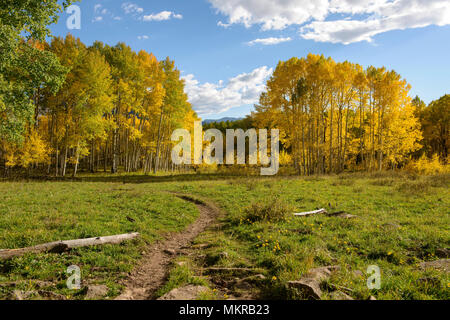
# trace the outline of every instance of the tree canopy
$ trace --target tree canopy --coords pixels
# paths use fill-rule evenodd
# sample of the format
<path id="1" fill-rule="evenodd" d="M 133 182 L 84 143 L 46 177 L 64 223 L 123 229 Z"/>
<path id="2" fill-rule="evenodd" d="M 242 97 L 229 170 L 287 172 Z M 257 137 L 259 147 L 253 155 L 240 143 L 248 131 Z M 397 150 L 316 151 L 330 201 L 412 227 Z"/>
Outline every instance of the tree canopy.
<path id="1" fill-rule="evenodd" d="M 56 0 L 41 1 L 37 0 L 13 0 L 0 2 L 0 133 L 3 137 L 12 142 L 22 142 L 26 124 L 31 118 L 39 97 L 39 91 L 44 88 L 48 88 L 55 93 L 63 83 L 66 71 L 60 64 L 56 56 L 49 52 L 44 51 L 41 44 L 50 33 L 48 26 L 58 21 L 58 14 L 73 1 L 65 0 L 62 5 Z"/>

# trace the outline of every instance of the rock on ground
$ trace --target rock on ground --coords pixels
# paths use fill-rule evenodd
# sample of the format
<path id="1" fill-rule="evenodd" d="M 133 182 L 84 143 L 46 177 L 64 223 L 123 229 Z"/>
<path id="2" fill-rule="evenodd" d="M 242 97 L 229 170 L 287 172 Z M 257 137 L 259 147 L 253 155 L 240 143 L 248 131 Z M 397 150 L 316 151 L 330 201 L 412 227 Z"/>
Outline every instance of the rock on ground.
<path id="1" fill-rule="evenodd" d="M 108 293 L 109 289 L 106 285 L 92 285 L 87 287 L 86 299 L 92 299 L 101 298 L 105 297 Z"/>
<path id="2" fill-rule="evenodd" d="M 179 261 L 175 263 L 177 266 L 182 267 L 186 265 L 188 263 L 185 261 Z"/>
<path id="3" fill-rule="evenodd" d="M 444 259 L 442 260 L 432 261 L 428 262 L 424 262 L 420 264 L 420 268 L 424 270 L 429 269 L 434 269 L 446 272 L 447 274 L 450 270 L 450 259 Z"/>
<path id="4" fill-rule="evenodd" d="M 41 290 L 37 291 L 30 291 L 14 290 L 11 295 L 10 299 L 13 300 L 29 300 L 38 299 L 39 297 L 48 300 L 66 300 L 65 296 L 60 294 L 54 293 L 50 291 Z"/>
<path id="5" fill-rule="evenodd" d="M 328 267 L 323 267 L 312 269 L 306 274 L 305 278 L 308 278 L 321 282 L 330 278 L 333 273 L 339 271 L 340 267 L 341 266 L 326 266 Z"/>
<path id="6" fill-rule="evenodd" d="M 311 279 L 301 279 L 303 280 L 295 281 L 289 281 L 288 283 L 288 287 L 292 289 L 295 289 L 302 293 L 305 298 L 308 299 L 313 299 L 320 300 L 322 295 L 322 292 L 320 288 L 320 284 L 315 280 Z"/>
<path id="7" fill-rule="evenodd" d="M 312 269 L 299 281 L 292 281 L 288 282 L 288 288 L 295 289 L 302 293 L 305 298 L 321 300 L 322 292 L 320 288 L 320 283 L 330 278 L 332 274 L 341 268 L 338 266 L 326 266 L 328 267 L 323 267 Z"/>
<path id="8" fill-rule="evenodd" d="M 14 290 L 11 295 L 10 299 L 13 300 L 20 300 L 20 301 L 29 299 L 33 296 L 37 294 L 37 292 L 35 291 L 28 291 Z"/>
<path id="9" fill-rule="evenodd" d="M 175 250 L 173 249 L 168 248 L 170 249 L 165 249 L 163 252 L 168 255 L 173 256 L 177 254 Z"/>
<path id="10" fill-rule="evenodd" d="M 165 295 L 159 298 L 158 300 L 174 300 L 178 301 L 183 300 L 196 300 L 200 294 L 205 292 L 209 290 L 207 287 L 201 286 L 200 286 L 189 285 L 181 288 L 174 289 Z"/>

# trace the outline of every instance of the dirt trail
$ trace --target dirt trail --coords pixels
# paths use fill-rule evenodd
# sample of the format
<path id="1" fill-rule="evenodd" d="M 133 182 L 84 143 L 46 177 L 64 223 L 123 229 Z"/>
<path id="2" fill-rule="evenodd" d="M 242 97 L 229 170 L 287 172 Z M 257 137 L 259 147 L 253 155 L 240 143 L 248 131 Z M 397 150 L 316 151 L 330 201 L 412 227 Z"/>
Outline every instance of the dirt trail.
<path id="1" fill-rule="evenodd" d="M 155 244 L 146 250 L 146 254 L 142 259 L 138 268 L 132 272 L 126 282 L 126 287 L 124 291 L 116 300 L 150 300 L 155 298 L 155 294 L 158 289 L 164 285 L 170 267 L 171 261 L 177 256 L 170 253 L 176 252 L 187 246 L 201 233 L 216 220 L 220 212 L 217 208 L 213 206 L 194 199 L 187 196 L 175 195 L 185 200 L 194 203 L 200 211 L 200 215 L 198 219 L 183 232 L 171 234 L 167 240 Z"/>

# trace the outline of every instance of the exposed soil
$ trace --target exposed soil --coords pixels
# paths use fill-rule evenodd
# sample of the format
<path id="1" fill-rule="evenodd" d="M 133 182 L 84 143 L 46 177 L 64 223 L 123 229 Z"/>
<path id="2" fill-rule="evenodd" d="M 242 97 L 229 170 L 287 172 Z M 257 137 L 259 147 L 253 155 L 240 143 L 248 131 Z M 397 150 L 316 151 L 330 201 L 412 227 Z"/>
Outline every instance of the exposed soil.
<path id="1" fill-rule="evenodd" d="M 179 233 L 170 234 L 165 241 L 158 242 L 146 250 L 146 253 L 142 259 L 138 268 L 130 274 L 125 284 L 126 288 L 122 294 L 115 299 L 117 300 L 147 300 L 156 299 L 155 295 L 157 290 L 164 285 L 170 268 L 171 262 L 182 249 L 188 247 L 194 239 L 216 220 L 220 213 L 219 209 L 210 204 L 207 204 L 187 196 L 177 195 L 179 197 L 196 205 L 200 212 L 199 218 L 183 232 Z"/>

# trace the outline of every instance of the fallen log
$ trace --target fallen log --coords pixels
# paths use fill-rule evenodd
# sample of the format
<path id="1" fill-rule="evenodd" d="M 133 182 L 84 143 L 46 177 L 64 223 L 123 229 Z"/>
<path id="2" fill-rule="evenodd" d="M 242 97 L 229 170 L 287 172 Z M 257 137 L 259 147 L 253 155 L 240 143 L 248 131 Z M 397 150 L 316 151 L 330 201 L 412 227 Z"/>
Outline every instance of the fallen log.
<path id="1" fill-rule="evenodd" d="M 327 214 L 327 210 L 325 209 L 319 209 L 319 210 L 308 212 L 298 213 L 294 213 L 294 216 L 296 216 L 300 217 L 313 215 L 318 214 Z"/>
<path id="2" fill-rule="evenodd" d="M 0 250 L 0 260 L 5 260 L 13 258 L 22 256 L 29 253 L 42 253 L 46 252 L 51 253 L 61 253 L 69 250 L 75 248 L 101 245 L 110 244 L 119 244 L 125 241 L 131 240 L 136 238 L 140 236 L 140 233 L 131 233 L 129 234 L 124 234 L 111 236 L 82 239 L 62 241 L 53 242 L 30 247 L 18 249 L 12 249 Z"/>

